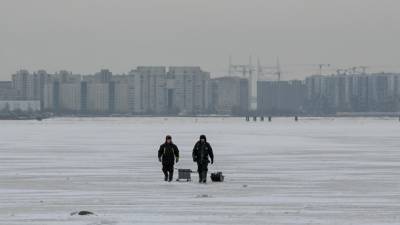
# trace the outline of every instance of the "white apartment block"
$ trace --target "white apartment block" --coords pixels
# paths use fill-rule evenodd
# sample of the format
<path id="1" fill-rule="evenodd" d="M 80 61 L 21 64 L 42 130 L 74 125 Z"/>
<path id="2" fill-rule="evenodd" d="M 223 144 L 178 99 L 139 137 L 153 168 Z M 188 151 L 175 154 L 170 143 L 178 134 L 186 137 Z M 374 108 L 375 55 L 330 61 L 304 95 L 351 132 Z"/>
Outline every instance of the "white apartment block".
<path id="1" fill-rule="evenodd" d="M 44 95 L 42 102 L 43 100 L 43 109 L 47 111 L 50 111 L 55 109 L 54 106 L 54 84 L 53 82 L 49 82 L 44 85 L 44 91 L 43 89 Z"/>
<path id="2" fill-rule="evenodd" d="M 109 83 L 88 83 L 87 86 L 87 110 L 92 113 L 105 113 L 109 112 Z"/>
<path id="3" fill-rule="evenodd" d="M 81 84 L 82 83 L 79 82 L 75 83 L 61 83 L 60 86 L 59 90 L 60 106 L 60 110 L 70 112 L 70 111 L 75 112 L 79 112 L 81 109 Z"/>
<path id="4" fill-rule="evenodd" d="M 173 105 L 183 114 L 192 114 L 201 113 L 207 110 L 208 104 L 208 90 L 209 84 L 208 84 L 210 77 L 209 73 L 203 71 L 198 67 L 170 67 L 168 74 L 168 79 L 172 79 L 174 84 L 173 91 L 174 89 L 173 98 Z"/>
<path id="5" fill-rule="evenodd" d="M 114 106 L 114 112 L 117 113 L 129 113 L 131 112 L 129 102 L 129 83 L 127 82 L 117 82 L 115 83 Z"/>

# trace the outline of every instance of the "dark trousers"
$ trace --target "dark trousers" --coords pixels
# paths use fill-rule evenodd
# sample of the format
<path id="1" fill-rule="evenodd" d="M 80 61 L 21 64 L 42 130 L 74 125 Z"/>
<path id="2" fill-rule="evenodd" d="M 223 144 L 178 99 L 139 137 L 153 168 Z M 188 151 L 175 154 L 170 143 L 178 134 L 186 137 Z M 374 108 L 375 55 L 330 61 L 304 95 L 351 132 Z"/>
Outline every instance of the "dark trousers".
<path id="1" fill-rule="evenodd" d="M 174 165 L 172 164 L 163 164 L 162 170 L 165 176 L 165 181 L 172 181 L 173 177 L 174 169 Z"/>
<path id="2" fill-rule="evenodd" d="M 199 178 L 199 182 L 201 182 L 205 183 L 207 179 L 208 166 L 208 162 L 206 163 L 198 163 L 198 168 Z"/>

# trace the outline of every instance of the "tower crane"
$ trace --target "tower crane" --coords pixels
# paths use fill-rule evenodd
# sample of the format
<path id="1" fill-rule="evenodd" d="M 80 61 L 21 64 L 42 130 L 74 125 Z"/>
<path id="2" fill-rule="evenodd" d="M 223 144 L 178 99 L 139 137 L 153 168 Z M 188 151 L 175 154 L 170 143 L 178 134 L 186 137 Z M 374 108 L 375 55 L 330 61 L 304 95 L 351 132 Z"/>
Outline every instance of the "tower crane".
<path id="1" fill-rule="evenodd" d="M 317 64 L 317 65 L 319 69 L 319 75 L 322 75 L 323 68 L 325 67 L 329 67 L 332 65 L 328 64 Z"/>
<path id="2" fill-rule="evenodd" d="M 258 76 L 261 77 L 272 76 L 270 75 L 276 76 L 277 80 L 277 81 L 281 81 L 282 73 L 280 64 L 279 57 L 277 59 L 276 66 L 262 66 L 259 59 L 258 58 L 257 64 L 257 68 Z"/>

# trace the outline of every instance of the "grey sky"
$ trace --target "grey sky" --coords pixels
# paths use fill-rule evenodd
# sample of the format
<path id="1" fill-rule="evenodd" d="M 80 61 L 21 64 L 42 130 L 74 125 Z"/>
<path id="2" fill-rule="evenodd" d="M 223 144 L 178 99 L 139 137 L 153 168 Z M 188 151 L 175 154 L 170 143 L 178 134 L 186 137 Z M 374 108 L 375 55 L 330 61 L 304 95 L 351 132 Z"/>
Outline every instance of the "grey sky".
<path id="1" fill-rule="evenodd" d="M 273 65 L 278 55 L 289 77 L 301 76 L 305 70 L 316 71 L 314 67 L 300 65 L 305 64 L 330 63 L 336 66 L 369 65 L 373 69 L 400 71 L 400 1 L 396 0 L 206 0 L 0 0 L 0 80 L 7 80 L 13 72 L 21 68 L 35 70 L 43 68 L 51 72 L 64 69 L 79 73 L 92 73 L 102 68 L 109 68 L 115 73 L 123 73 L 138 65 L 198 65 L 209 71 L 219 75 L 227 71 L 228 56 L 232 55 L 234 63 L 247 63 L 249 55 L 259 56 L 265 65 Z"/>

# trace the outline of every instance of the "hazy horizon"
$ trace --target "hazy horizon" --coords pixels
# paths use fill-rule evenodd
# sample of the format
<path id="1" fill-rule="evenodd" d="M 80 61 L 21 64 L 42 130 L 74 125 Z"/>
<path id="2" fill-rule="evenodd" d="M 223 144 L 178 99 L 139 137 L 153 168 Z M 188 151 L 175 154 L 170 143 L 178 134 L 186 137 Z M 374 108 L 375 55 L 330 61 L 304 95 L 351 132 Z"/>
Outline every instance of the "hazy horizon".
<path id="1" fill-rule="evenodd" d="M 264 66 L 273 65 L 279 56 L 286 77 L 297 78 L 317 71 L 317 67 L 311 64 L 328 63 L 332 64 L 331 70 L 341 67 L 360 66 L 369 66 L 371 71 L 400 71 L 400 48 L 397 42 L 400 38 L 400 16 L 398 12 L 400 2 L 393 0 L 344 0 L 330 1 L 308 0 L 262 0 L 241 1 L 223 0 L 214 1 L 156 0 L 137 1 L 121 0 L 110 1 L 104 0 L 24 0 L 0 0 L 0 80 L 9 80 L 12 73 L 20 69 L 27 69 L 31 71 L 42 69 L 53 72 L 63 69 L 84 74 L 93 73 L 103 68 L 108 68 L 114 73 L 125 73 L 139 65 L 192 65 L 199 66 L 217 76 L 226 74 L 229 54 L 233 59 L 233 63 L 248 63 L 249 54 L 253 56 L 253 63 L 259 56 Z"/>

